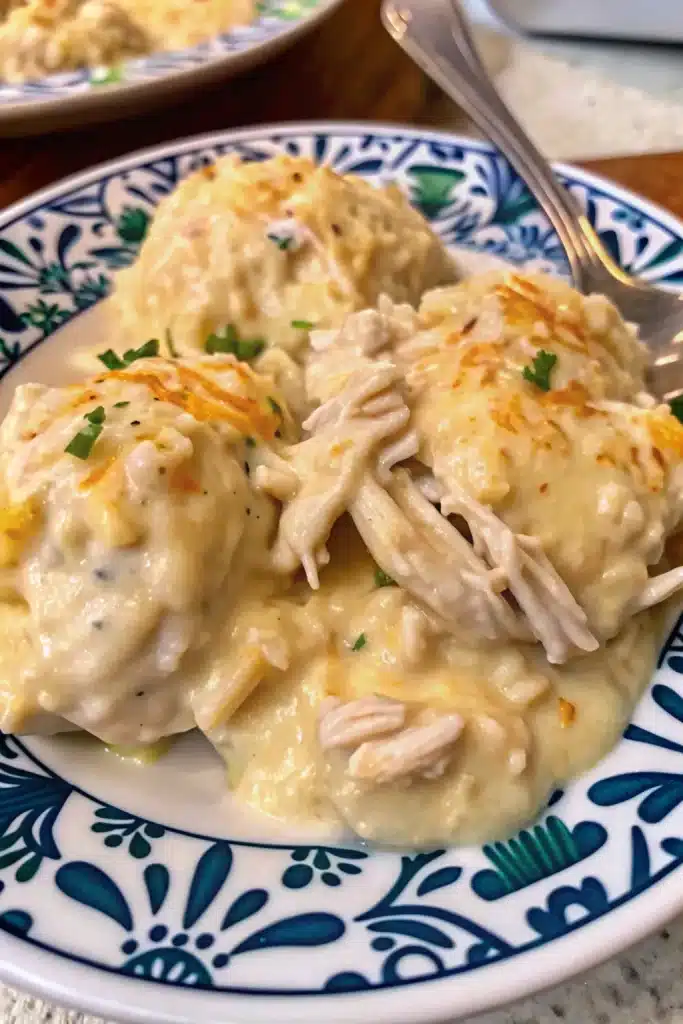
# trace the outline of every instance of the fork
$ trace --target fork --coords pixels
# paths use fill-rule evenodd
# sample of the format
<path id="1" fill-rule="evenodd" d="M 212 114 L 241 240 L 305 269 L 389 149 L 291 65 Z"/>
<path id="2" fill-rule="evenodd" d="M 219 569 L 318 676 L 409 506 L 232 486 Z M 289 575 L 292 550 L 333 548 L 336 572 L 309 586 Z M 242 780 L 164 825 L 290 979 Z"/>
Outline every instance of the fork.
<path id="1" fill-rule="evenodd" d="M 631 276 L 618 266 L 605 249 L 593 227 L 556 176 L 550 165 L 534 144 L 501 98 L 480 57 L 458 0 L 382 0 L 382 20 L 388 32 L 423 71 L 461 106 L 508 160 L 522 179 L 557 233 L 566 252 L 574 286 L 584 294 L 601 293 L 610 298 L 626 320 L 637 325 L 649 351 L 648 384 L 653 395 L 669 401 L 683 393 L 683 296 L 650 285 Z"/>

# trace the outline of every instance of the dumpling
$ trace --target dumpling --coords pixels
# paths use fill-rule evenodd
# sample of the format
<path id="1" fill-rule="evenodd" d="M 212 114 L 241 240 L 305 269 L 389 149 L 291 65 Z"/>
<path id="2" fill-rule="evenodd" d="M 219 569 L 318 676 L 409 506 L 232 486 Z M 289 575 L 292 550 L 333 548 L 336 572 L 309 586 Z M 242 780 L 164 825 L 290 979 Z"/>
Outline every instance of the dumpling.
<path id="1" fill-rule="evenodd" d="M 195 725 L 192 697 L 215 669 L 217 629 L 240 599 L 245 582 L 263 570 L 275 519 L 274 503 L 250 486 L 250 461 L 288 430 L 284 401 L 269 381 L 228 355 L 188 361 L 126 356 L 129 365 L 109 352 L 105 358 L 114 368 L 82 384 L 61 388 L 28 385 L 18 388 L 0 433 L 0 480 L 3 500 L 0 512 L 0 553 L 3 593 L 27 611 L 16 623 L 22 634 L 23 667 L 13 670 L 14 683 L 3 699 L 2 729 L 24 732 L 43 711 L 74 724 L 113 744 L 146 744 Z"/>
<path id="2" fill-rule="evenodd" d="M 121 329 L 125 337 L 162 337 L 169 330 L 177 351 L 184 355 L 205 351 L 209 337 L 217 335 L 208 345 L 232 351 L 241 342 L 265 341 L 295 353 L 306 345 L 309 328 L 339 325 L 347 313 L 375 304 L 383 292 L 398 302 L 417 302 L 425 290 L 456 280 L 456 270 L 450 256 L 421 216 L 395 187 L 380 189 L 353 175 L 342 176 L 305 158 L 278 156 L 262 162 L 246 163 L 231 155 L 191 175 L 160 203 L 135 265 L 119 273 L 112 301 L 112 329 Z"/>

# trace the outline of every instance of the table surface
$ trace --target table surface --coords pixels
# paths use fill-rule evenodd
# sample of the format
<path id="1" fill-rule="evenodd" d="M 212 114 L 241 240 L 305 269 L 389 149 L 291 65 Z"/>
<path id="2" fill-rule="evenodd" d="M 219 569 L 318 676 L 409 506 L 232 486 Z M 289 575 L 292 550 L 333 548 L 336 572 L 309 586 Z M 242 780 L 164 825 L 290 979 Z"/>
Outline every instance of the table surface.
<path id="1" fill-rule="evenodd" d="M 0 140 L 0 209 L 54 181 L 92 165 L 136 149 L 186 135 L 251 124 L 310 119 L 362 119 L 435 126 L 434 110 L 444 109 L 435 90 L 388 37 L 379 24 L 379 0 L 348 0 L 317 30 L 272 62 L 236 79 L 192 92 L 181 102 L 121 121 L 45 137 Z M 593 161 L 583 163 L 683 215 L 683 153 Z"/>
<path id="2" fill-rule="evenodd" d="M 379 0 L 349 0 L 316 31 L 273 62 L 239 78 L 193 92 L 183 101 L 127 120 L 44 137 L 0 141 L 0 210 L 51 182 L 127 152 L 182 136 L 258 123 L 312 119 L 374 120 L 437 126 L 444 101 L 384 33 L 378 20 Z M 558 1021 L 592 1020 L 601 1024 L 683 1024 L 683 983 L 679 974 L 683 950 L 683 918 L 666 930 L 588 977 L 514 1008 L 487 1016 L 481 1024 L 553 1024 Z M 654 200 L 683 217 L 683 152 L 580 162 L 586 166 Z M 0 1019 L 6 1024 L 84 1021 L 78 1017 L 0 989 Z"/>

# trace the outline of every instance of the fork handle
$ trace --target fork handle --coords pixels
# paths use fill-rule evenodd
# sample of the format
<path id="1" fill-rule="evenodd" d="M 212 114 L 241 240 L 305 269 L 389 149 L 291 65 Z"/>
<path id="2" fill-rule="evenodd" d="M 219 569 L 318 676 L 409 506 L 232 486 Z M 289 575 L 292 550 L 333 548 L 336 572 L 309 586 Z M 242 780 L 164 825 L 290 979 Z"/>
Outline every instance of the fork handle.
<path id="1" fill-rule="evenodd" d="M 580 213 L 571 196 L 558 180 L 549 165 L 501 98 L 480 58 L 458 0 L 450 0 L 451 11 L 447 9 L 448 0 L 416 0 L 403 8 L 389 4 L 384 11 L 385 24 L 391 33 L 415 61 L 457 103 L 463 108 L 484 133 L 506 156 L 541 206 L 565 248 L 575 285 L 582 289 L 586 269 L 603 263 L 602 247 L 586 217 Z M 398 24 L 404 19 L 403 30 Z"/>

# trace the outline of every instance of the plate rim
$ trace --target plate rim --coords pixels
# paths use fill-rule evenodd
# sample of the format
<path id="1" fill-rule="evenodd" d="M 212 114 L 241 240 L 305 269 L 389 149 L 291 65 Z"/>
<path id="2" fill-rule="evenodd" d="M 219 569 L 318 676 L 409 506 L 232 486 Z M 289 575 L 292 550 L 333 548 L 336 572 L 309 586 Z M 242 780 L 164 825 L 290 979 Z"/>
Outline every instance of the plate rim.
<path id="1" fill-rule="evenodd" d="M 375 1009 L 390 1013 L 392 1024 L 432 1024 L 440 1020 L 491 1011 L 553 987 L 603 963 L 659 929 L 683 909 L 683 886 L 673 871 L 641 893 L 638 917 L 633 916 L 634 897 L 580 928 L 584 941 L 573 951 L 574 931 L 502 962 L 486 965 L 487 986 L 481 986 L 479 969 L 454 976 L 413 982 L 420 1000 L 403 1000 L 401 992 L 413 984 L 365 992 L 318 994 L 314 1001 L 304 996 L 269 996 L 177 989 L 162 1011 L 163 995 L 156 984 L 135 979 L 136 1005 L 130 1005 L 131 979 L 106 971 L 44 949 L 0 930 L 0 974 L 5 982 L 65 1006 L 74 1006 L 113 1020 L 123 1020 L 138 1024 L 190 1024 L 199 1018 L 207 1024 L 226 1024 L 225 1010 L 241 1024 L 263 1024 L 277 1013 L 280 1022 L 314 1024 L 324 1015 L 336 1024 L 357 1024 L 360 1015 L 352 1008 L 362 999 L 368 1017 Z M 444 143 L 482 152 L 497 152 L 490 143 L 454 133 L 390 123 L 327 120 L 272 123 L 235 130 L 227 129 L 178 138 L 162 144 L 140 149 L 67 176 L 9 206 L 0 216 L 0 233 L 36 208 L 69 191 L 151 161 L 212 145 L 291 135 L 338 134 L 401 137 Z M 553 164 L 558 171 L 638 209 L 683 239 L 683 221 L 665 208 L 602 175 L 566 162 Z M 533 975 L 522 968 L 532 956 L 534 967 Z"/>
<path id="2" fill-rule="evenodd" d="M 142 147 L 66 175 L 14 202 L 0 211 L 0 231 L 4 229 L 38 203 L 42 204 L 66 190 L 86 186 L 106 174 L 118 173 L 138 164 L 204 146 L 247 141 L 271 135 L 329 133 L 360 135 L 372 134 L 407 137 L 459 146 L 488 153 L 500 152 L 496 146 L 487 141 L 457 132 L 443 131 L 396 122 L 368 120 L 323 119 L 269 122 L 232 129 L 217 129 L 174 138 L 148 147 Z M 572 162 L 552 160 L 551 165 L 557 172 L 578 182 L 597 185 L 605 194 L 617 197 L 644 211 L 650 219 L 683 238 L 683 219 L 660 204 L 615 181 L 604 175 Z M 341 4 L 345 0 L 322 0 L 332 5 Z"/>

